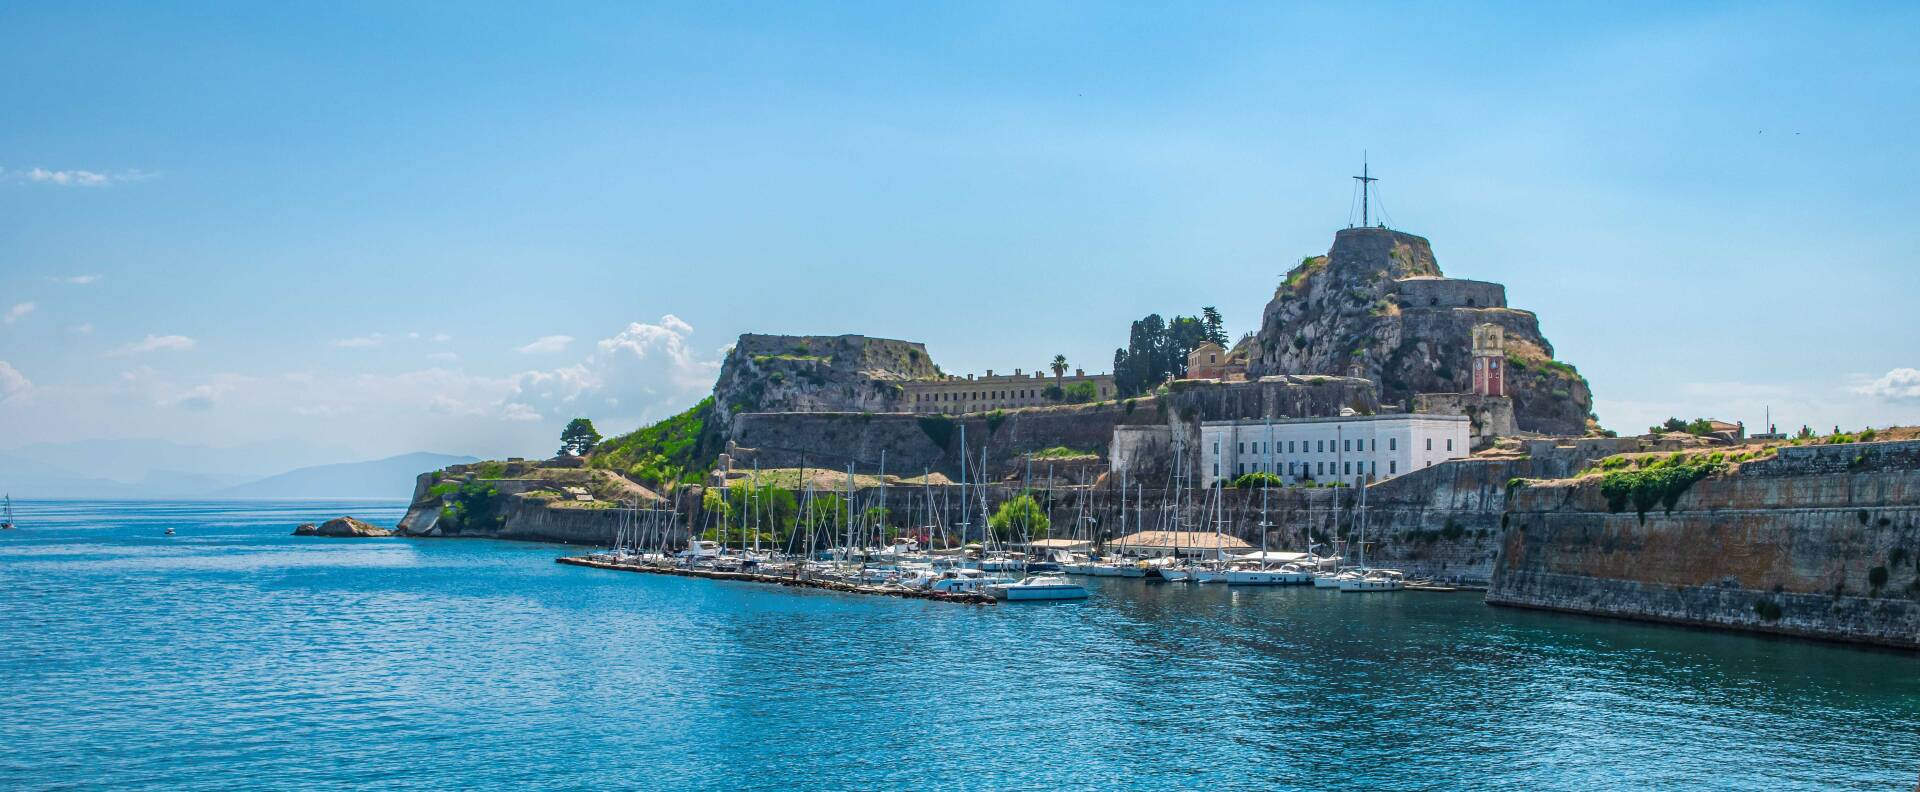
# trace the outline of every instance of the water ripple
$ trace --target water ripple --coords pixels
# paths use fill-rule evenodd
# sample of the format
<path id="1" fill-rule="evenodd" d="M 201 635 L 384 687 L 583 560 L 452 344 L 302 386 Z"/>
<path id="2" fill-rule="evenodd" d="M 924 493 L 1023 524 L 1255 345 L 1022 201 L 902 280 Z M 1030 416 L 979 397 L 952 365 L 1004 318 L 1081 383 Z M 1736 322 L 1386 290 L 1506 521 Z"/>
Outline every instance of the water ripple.
<path id="1" fill-rule="evenodd" d="M 1920 769 L 1920 657 L 1824 645 L 1490 608 L 1468 595 L 1345 596 L 1313 590 L 1193 588 L 1102 580 L 1088 603 L 978 608 L 579 569 L 550 563 L 561 548 L 501 542 L 287 537 L 294 524 L 346 513 L 391 525 L 398 503 L 20 503 L 21 530 L 0 535 L 0 679 L 0 786 L 13 789 L 602 788 L 858 789 L 1359 788 L 1424 789 L 1903 789 Z"/>

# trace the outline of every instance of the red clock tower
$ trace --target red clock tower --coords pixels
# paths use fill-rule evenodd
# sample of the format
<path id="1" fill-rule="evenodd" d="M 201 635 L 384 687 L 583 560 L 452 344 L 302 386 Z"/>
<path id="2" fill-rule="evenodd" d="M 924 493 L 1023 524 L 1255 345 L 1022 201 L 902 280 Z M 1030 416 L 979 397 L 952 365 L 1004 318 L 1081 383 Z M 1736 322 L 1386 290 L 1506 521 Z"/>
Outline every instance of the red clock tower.
<path id="1" fill-rule="evenodd" d="M 1485 396 L 1508 396 L 1505 381 L 1504 334 L 1501 326 L 1493 324 L 1479 324 L 1472 329 L 1472 393 Z"/>

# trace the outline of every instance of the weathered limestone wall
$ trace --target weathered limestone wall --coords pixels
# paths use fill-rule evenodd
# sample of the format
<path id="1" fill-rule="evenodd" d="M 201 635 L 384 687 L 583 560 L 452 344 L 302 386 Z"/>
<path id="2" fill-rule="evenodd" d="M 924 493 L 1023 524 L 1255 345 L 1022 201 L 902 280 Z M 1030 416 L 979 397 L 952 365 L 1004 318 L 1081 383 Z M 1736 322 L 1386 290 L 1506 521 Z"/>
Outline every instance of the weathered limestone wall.
<path id="1" fill-rule="evenodd" d="M 1506 308 L 1506 293 L 1502 284 L 1473 280 L 1437 277 L 1414 277 L 1395 281 L 1394 286 L 1399 305 L 1404 309 L 1436 308 Z"/>
<path id="2" fill-rule="evenodd" d="M 1464 415 L 1470 419 L 1472 444 L 1476 450 L 1488 447 L 1498 438 L 1512 436 L 1518 433 L 1513 402 L 1510 397 L 1481 395 L 1470 393 L 1429 393 L 1415 395 L 1413 411 L 1441 415 Z"/>
<path id="3" fill-rule="evenodd" d="M 723 437 L 737 414 L 758 412 L 871 411 L 898 411 L 907 409 L 902 381 L 937 376 L 937 368 L 921 343 L 854 335 L 810 336 L 743 334 L 725 358 L 713 389 L 716 407 L 713 417 L 715 431 Z"/>
<path id="4" fill-rule="evenodd" d="M 840 469 L 851 463 L 859 473 L 877 473 L 884 449 L 888 472 L 915 476 L 928 469 L 955 478 L 959 477 L 963 426 L 970 471 L 977 464 L 982 448 L 986 448 L 990 476 L 996 479 L 1019 472 L 1022 455 L 1060 446 L 1107 456 L 1117 425 L 1163 423 L 1156 401 L 1150 397 L 1118 403 L 1106 403 L 948 416 L 893 413 L 751 413 L 735 416 L 730 449 L 736 470 L 758 462 L 763 467 L 820 467 Z"/>
<path id="5" fill-rule="evenodd" d="M 1729 474 L 1701 480 L 1679 498 L 1673 511 L 1610 513 L 1595 478 L 1532 485 L 1516 492 L 1488 599 L 1490 603 L 1920 648 L 1920 441 L 1782 449 L 1774 460 L 1748 463 Z"/>

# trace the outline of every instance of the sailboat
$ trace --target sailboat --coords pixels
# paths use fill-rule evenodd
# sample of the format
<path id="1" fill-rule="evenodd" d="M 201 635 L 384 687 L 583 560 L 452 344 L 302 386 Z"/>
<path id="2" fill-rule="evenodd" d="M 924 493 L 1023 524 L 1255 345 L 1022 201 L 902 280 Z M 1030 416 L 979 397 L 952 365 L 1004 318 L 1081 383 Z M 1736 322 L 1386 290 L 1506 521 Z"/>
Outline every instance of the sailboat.
<path id="1" fill-rule="evenodd" d="M 4 511 L 0 513 L 0 530 L 10 530 L 16 527 L 9 493 L 4 496 Z"/>
<path id="2" fill-rule="evenodd" d="M 1291 563 L 1275 566 L 1268 552 L 1268 537 L 1271 526 L 1268 517 L 1270 486 L 1268 481 L 1262 483 L 1260 520 L 1258 524 L 1261 542 L 1258 563 L 1231 569 L 1227 572 L 1226 581 L 1229 585 L 1303 585 L 1313 582 L 1313 573 L 1307 567 L 1297 563 Z M 1273 441 L 1272 425 L 1270 419 L 1267 423 L 1267 448 L 1271 449 Z"/>
<path id="3" fill-rule="evenodd" d="M 1337 587 L 1342 592 L 1400 591 L 1405 587 L 1404 573 L 1394 570 L 1367 568 L 1365 564 L 1366 536 L 1366 521 L 1365 510 L 1366 488 L 1363 481 L 1359 485 L 1358 518 L 1358 567 L 1356 574 L 1339 578 Z"/>

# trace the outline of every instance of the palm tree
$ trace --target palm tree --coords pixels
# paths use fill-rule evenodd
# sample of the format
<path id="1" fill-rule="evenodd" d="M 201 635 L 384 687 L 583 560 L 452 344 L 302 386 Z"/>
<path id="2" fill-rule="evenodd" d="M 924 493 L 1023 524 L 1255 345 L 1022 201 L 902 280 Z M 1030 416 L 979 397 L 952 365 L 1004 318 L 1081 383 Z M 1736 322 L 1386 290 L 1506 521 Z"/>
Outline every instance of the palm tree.
<path id="1" fill-rule="evenodd" d="M 1051 369 L 1055 373 L 1057 382 L 1063 376 L 1068 367 L 1068 362 L 1063 354 L 1057 354 L 1053 359 L 1051 363 Z"/>

